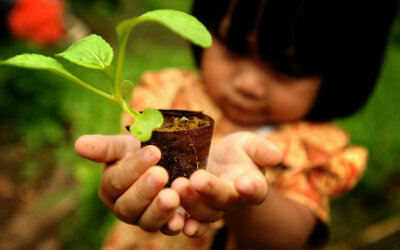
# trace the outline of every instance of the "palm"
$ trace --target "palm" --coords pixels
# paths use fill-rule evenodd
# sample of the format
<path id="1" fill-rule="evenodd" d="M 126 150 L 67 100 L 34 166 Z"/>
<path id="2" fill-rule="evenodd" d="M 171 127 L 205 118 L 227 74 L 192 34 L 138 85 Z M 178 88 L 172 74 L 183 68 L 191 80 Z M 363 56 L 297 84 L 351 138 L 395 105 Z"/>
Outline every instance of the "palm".
<path id="1" fill-rule="evenodd" d="M 236 133 L 226 137 L 213 146 L 210 153 L 208 161 L 207 170 L 223 179 L 228 180 L 233 180 L 247 171 L 253 170 L 257 170 L 258 168 L 257 164 L 253 161 L 249 155 L 247 148 L 247 132 L 245 137 L 242 133 Z"/>

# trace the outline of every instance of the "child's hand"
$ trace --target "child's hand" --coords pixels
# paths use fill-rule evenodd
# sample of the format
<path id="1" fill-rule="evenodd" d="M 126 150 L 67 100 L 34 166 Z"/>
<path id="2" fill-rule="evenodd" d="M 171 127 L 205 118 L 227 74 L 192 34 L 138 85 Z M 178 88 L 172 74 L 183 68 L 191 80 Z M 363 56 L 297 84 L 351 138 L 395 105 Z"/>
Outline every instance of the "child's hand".
<path id="1" fill-rule="evenodd" d="M 177 193 L 172 189 L 164 187 L 168 180 L 168 173 L 164 168 L 154 165 L 159 161 L 161 154 L 158 148 L 154 146 L 148 146 L 140 149 L 140 142 L 130 135 L 105 136 L 99 135 L 86 135 L 79 138 L 75 144 L 75 149 L 79 155 L 93 161 L 107 163 L 102 177 L 99 189 L 99 196 L 102 201 L 118 218 L 127 223 L 137 225 L 147 231 L 156 231 L 161 230 L 167 234 L 176 234 L 180 232 L 183 227 L 183 215 L 174 212 L 181 202 Z"/>
<path id="2" fill-rule="evenodd" d="M 245 132 L 230 134 L 212 147 L 208 161 L 207 170 L 200 170 L 193 173 L 189 180 L 183 178 L 179 178 L 172 183 L 172 188 L 176 190 L 179 194 L 181 199 L 181 204 L 186 210 L 192 218 L 204 223 L 214 222 L 220 218 L 227 212 L 237 209 L 242 201 L 246 204 L 253 205 L 260 204 L 266 197 L 268 186 L 264 176 L 260 168 L 275 165 L 281 161 L 282 153 L 276 146 L 264 138 L 253 133 Z M 189 228 L 190 223 L 186 223 L 183 232 L 186 234 L 192 234 L 196 229 L 195 225 Z"/>

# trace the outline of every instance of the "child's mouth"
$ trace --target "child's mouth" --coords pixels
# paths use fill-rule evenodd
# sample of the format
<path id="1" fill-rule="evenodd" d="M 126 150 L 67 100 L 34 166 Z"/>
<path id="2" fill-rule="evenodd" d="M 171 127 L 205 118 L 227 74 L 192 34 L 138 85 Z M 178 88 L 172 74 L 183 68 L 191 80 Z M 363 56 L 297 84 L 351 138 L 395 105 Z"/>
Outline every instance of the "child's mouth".
<path id="1" fill-rule="evenodd" d="M 226 100 L 225 99 L 221 105 L 222 108 L 230 119 L 240 124 L 246 125 L 250 125 L 254 126 L 257 125 L 261 125 L 265 123 L 267 119 L 267 111 L 263 109 L 257 108 L 250 108 L 246 106 L 243 106 L 237 103 Z"/>

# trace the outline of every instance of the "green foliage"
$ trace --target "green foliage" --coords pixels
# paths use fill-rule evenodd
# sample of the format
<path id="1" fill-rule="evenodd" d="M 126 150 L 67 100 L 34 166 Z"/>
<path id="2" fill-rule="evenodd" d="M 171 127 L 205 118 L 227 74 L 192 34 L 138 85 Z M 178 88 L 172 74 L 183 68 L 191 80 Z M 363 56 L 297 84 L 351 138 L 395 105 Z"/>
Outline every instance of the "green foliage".
<path id="1" fill-rule="evenodd" d="M 146 9 L 150 10 L 157 9 L 162 9 L 166 8 L 179 10 L 187 12 L 190 12 L 190 7 L 192 4 L 193 0 L 178 0 L 174 1 L 156 0 L 144 0 L 146 1 L 142 1 L 143 8 Z"/>
<path id="2" fill-rule="evenodd" d="M 58 85 L 53 84 L 57 81 L 57 77 L 50 74 L 38 74 L 38 72 L 30 72 L 18 70 L 12 68 L 8 69 L 3 67 L 0 70 L 0 111 L 2 115 L 0 117 L 0 123 L 4 126 L 12 128 L 22 136 L 31 151 L 44 145 L 57 145 L 62 139 L 64 135 L 64 128 L 66 120 L 61 111 L 61 101 L 66 85 L 62 84 Z"/>
<path id="3" fill-rule="evenodd" d="M 101 14 L 109 15 L 114 13 L 120 9 L 122 0 L 68 0 L 68 3 L 70 7 L 74 10 L 89 10 L 97 12 Z"/>
<path id="4" fill-rule="evenodd" d="M 203 25 L 194 17 L 190 15 L 180 11 L 170 10 L 154 10 L 146 13 L 140 16 L 125 20 L 118 24 L 117 28 L 117 32 L 120 42 L 123 43 L 127 39 L 130 32 L 133 27 L 140 23 L 149 21 L 156 22 L 163 25 L 180 36 L 187 39 L 195 44 L 203 47 L 207 47 L 211 46 L 211 35 Z"/>
<path id="5" fill-rule="evenodd" d="M 78 78 L 72 74 L 66 69 L 56 60 L 50 57 L 45 56 L 38 54 L 20 54 L 22 55 L 17 55 L 4 61 L 0 61 L 0 65 L 5 65 L 38 70 L 46 70 L 61 76 L 74 82 L 92 91 L 109 99 L 114 100 L 114 98 L 103 92 L 95 88 L 83 81 Z"/>
<path id="6" fill-rule="evenodd" d="M 73 216 L 61 224 L 62 239 L 63 239 L 61 249 L 75 249 L 80 250 L 95 249 L 99 249 L 104 240 L 106 234 L 115 218 L 109 210 L 103 205 L 99 199 L 97 190 L 101 176 L 101 171 L 98 167 L 92 166 L 88 167 L 87 164 L 79 163 L 75 165 L 74 170 L 75 175 L 79 183 L 79 187 L 76 191 L 76 195 L 79 205 Z"/>
<path id="7" fill-rule="evenodd" d="M 28 54 L 18 55 L 4 61 L 0 62 L 0 64 L 19 67 L 42 70 L 48 70 L 72 81 L 120 105 L 122 109 L 134 118 L 136 124 L 132 129 L 132 134 L 140 140 L 144 141 L 150 139 L 153 130 L 162 125 L 163 121 L 161 113 L 156 110 L 140 113 L 132 108 L 124 98 L 126 89 L 121 92 L 121 80 L 126 49 L 127 40 L 132 29 L 137 25 L 144 22 L 156 22 L 163 25 L 182 37 L 187 39 L 200 46 L 206 47 L 211 45 L 211 36 L 205 27 L 194 17 L 183 12 L 172 10 L 154 10 L 146 13 L 138 17 L 131 18 L 123 21 L 117 25 L 117 32 L 119 40 L 119 46 L 118 57 L 115 69 L 111 64 L 113 60 L 113 51 L 110 45 L 99 36 L 95 35 L 91 35 L 82 39 L 75 43 L 63 52 L 56 55 L 85 68 L 98 69 L 103 71 L 107 78 L 109 88 L 112 94 L 108 94 L 94 87 L 73 75 L 60 64 L 59 62 L 52 58 L 36 54 Z"/>
<path id="8" fill-rule="evenodd" d="M 161 113 L 153 109 L 145 109 L 141 114 L 141 119 L 137 121 L 132 125 L 130 127 L 130 132 L 137 138 L 142 141 L 147 141 L 151 138 L 152 134 L 152 130 L 161 126 L 163 122 L 163 117 Z M 145 127 L 152 128 L 148 130 L 143 129 Z"/>
<path id="9" fill-rule="evenodd" d="M 0 65 L 4 65 L 20 67 L 41 70 L 47 70 L 54 73 L 58 74 L 67 78 L 73 77 L 60 63 L 53 58 L 37 54 L 22 54 L 13 57 L 4 61 L 0 61 Z"/>
<path id="10" fill-rule="evenodd" d="M 68 49 L 63 52 L 56 55 L 72 62 L 81 66 L 89 68 L 96 69 L 105 70 L 107 66 L 111 65 L 113 58 L 113 50 L 110 45 L 99 36 L 94 34 L 86 37 L 71 45 Z"/>

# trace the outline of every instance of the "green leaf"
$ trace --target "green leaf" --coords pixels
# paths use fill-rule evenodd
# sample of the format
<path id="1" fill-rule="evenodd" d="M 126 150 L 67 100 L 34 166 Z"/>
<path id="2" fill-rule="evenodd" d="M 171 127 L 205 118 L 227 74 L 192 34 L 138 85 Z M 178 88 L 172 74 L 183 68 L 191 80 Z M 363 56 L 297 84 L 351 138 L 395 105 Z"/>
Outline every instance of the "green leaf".
<path id="1" fill-rule="evenodd" d="M 181 11 L 173 10 L 155 10 L 146 13 L 140 16 L 124 20 L 117 25 L 117 33 L 119 41 L 119 49 L 117 62 L 116 66 L 115 77 L 116 94 L 120 94 L 119 85 L 121 78 L 127 43 L 128 38 L 131 31 L 135 26 L 143 22 L 156 22 L 163 25 L 182 37 L 187 39 L 195 44 L 203 47 L 207 47 L 211 46 L 212 40 L 211 36 L 205 26 L 194 17 Z"/>
<path id="2" fill-rule="evenodd" d="M 175 10 L 153 10 L 155 11 L 150 11 L 138 17 L 136 17 L 125 20 L 118 24 L 117 29 L 118 36 L 121 41 L 125 40 L 133 27 L 142 22 L 149 21 L 156 22 L 166 27 L 177 34 L 186 39 L 187 39 L 195 44 L 203 47 L 207 47 L 211 46 L 212 39 L 210 34 L 204 25 L 200 22 L 194 17 L 184 12 L 179 11 Z"/>
<path id="3" fill-rule="evenodd" d="M 116 101 L 114 97 L 97 89 L 83 81 L 78 78 L 72 74 L 66 69 L 56 60 L 53 58 L 37 54 L 20 54 L 22 55 L 17 55 L 4 61 L 0 61 L 0 65 L 5 65 L 26 68 L 38 70 L 46 70 L 52 72 L 72 81 L 79 85 L 112 101 Z"/>
<path id="4" fill-rule="evenodd" d="M 145 109 L 140 115 L 136 117 L 134 124 L 130 126 L 130 131 L 134 137 L 138 139 L 143 142 L 147 141 L 151 138 L 153 130 L 160 127 L 163 123 L 163 115 L 158 110 L 152 109 Z"/>
<path id="5" fill-rule="evenodd" d="M 26 68 L 40 70 L 47 70 L 65 77 L 69 79 L 76 79 L 76 77 L 74 76 L 57 61 L 53 58 L 37 54 L 20 54 L 22 55 L 17 55 L 4 61 L 0 61 L 0 65 L 5 65 Z"/>
<path id="6" fill-rule="evenodd" d="M 55 55 L 63 58 L 81 66 L 94 69 L 104 69 L 112 63 L 113 55 L 113 51 L 111 47 L 104 39 L 97 35 L 93 34 L 80 40 L 73 44 L 67 49 L 65 51 Z"/>

